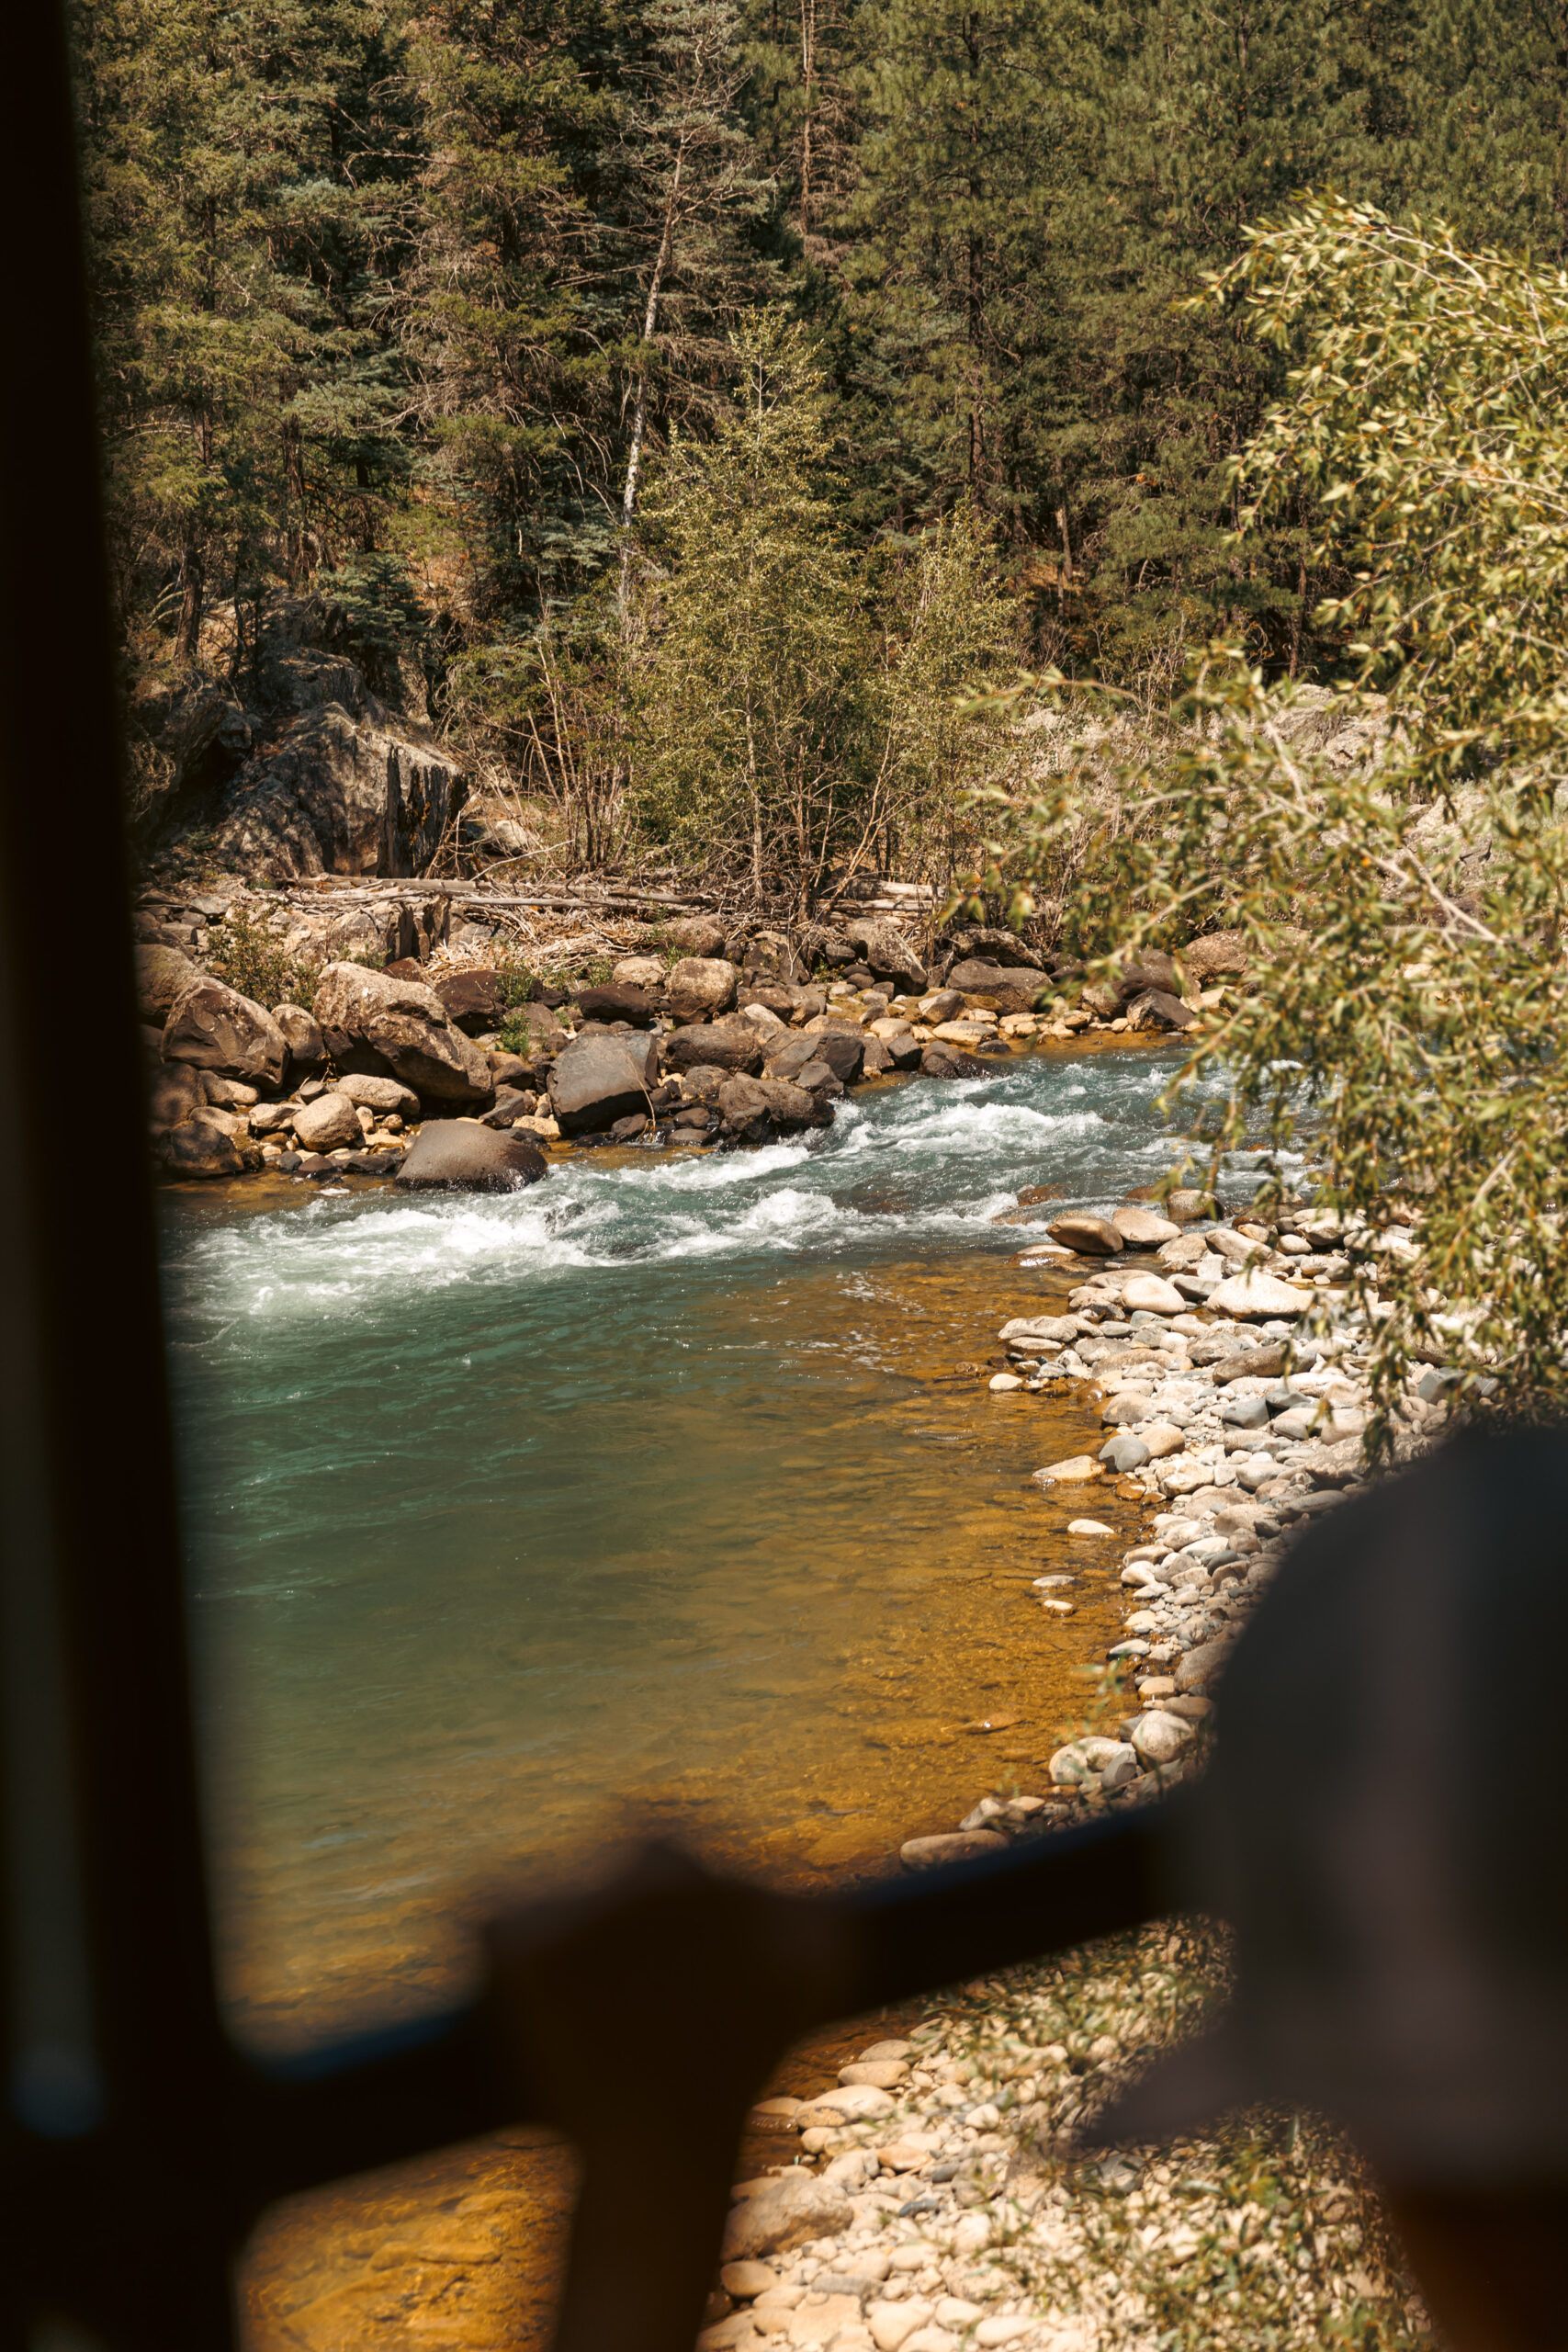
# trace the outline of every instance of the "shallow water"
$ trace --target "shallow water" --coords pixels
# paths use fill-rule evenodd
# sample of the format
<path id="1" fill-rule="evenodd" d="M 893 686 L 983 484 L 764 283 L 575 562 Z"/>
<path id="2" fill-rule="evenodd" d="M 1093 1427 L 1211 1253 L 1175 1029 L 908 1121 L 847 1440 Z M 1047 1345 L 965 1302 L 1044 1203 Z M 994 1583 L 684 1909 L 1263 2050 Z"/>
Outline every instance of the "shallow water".
<path id="1" fill-rule="evenodd" d="M 946 1826 L 993 1781 L 1029 1782 L 1086 1702 L 1080 1669 L 1120 1618 L 1110 1543 L 1064 1535 L 1077 1506 L 1046 1500 L 1028 1474 L 1096 1433 L 1082 1406 L 986 1392 L 998 1322 L 1065 1279 L 1017 1269 L 1019 1190 L 1048 1185 L 1075 1204 L 1111 1205 L 1168 1164 L 1155 1099 L 1169 1062 L 1135 1050 L 1018 1058 L 984 1081 L 888 1084 L 860 1094 L 822 1139 L 716 1158 L 676 1151 L 558 1156 L 549 1182 L 518 1196 L 416 1203 L 368 1187 L 325 1197 L 284 1182 L 168 1195 L 168 1286 L 227 1997 L 237 2031 L 271 2047 L 418 2009 L 448 1991 L 457 1962 L 453 1902 L 502 1873 L 535 1883 L 592 1849 L 634 1811 L 794 1883 L 881 1862 L 916 1830 Z M 1046 1616 L 1028 1579 L 1061 1564 L 1083 1572 L 1072 1621 Z M 1100 1491 L 1095 1512 L 1130 1528 L 1134 1505 Z"/>

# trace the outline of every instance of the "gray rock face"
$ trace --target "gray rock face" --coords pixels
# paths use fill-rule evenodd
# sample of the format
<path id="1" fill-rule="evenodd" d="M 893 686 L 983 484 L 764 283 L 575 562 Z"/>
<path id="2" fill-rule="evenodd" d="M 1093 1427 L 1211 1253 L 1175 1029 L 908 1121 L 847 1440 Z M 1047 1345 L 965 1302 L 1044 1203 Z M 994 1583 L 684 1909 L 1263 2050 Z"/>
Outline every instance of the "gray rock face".
<path id="1" fill-rule="evenodd" d="M 578 1038 L 562 1049 L 550 1072 L 548 1085 L 552 1111 L 563 1136 L 604 1132 L 623 1117 L 648 1112 L 649 1093 L 658 1080 L 658 1055 L 654 1039 L 635 1035 L 601 1035 Z"/>
<path id="2" fill-rule="evenodd" d="M 670 971 L 667 987 L 671 1010 L 678 1022 L 706 1021 L 728 1011 L 734 1002 L 739 976 L 736 967 L 723 958 L 690 956 L 676 963 Z"/>
<path id="3" fill-rule="evenodd" d="M 154 1027 L 163 1027 L 173 1002 L 187 987 L 202 977 L 198 967 L 186 955 L 167 945 L 142 944 L 134 949 L 135 974 L 139 1017 Z"/>
<path id="4" fill-rule="evenodd" d="M 275 1089 L 282 1080 L 288 1050 L 280 1026 L 263 1007 L 213 978 L 201 978 L 190 983 L 171 1003 L 163 1035 L 162 1053 L 164 1058 Z"/>
<path id="5" fill-rule="evenodd" d="M 520 1189 L 548 1174 L 546 1158 L 533 1139 L 500 1132 L 460 1118 L 427 1121 L 403 1159 L 395 1181 L 402 1188 L 503 1192 Z"/>
<path id="6" fill-rule="evenodd" d="M 1201 988 L 1219 977 L 1245 975 L 1249 962 L 1244 934 L 1238 931 L 1216 933 L 1190 942 L 1180 952 L 1180 959 L 1190 980 Z"/>
<path id="7" fill-rule="evenodd" d="M 846 1026 L 827 1028 L 811 1034 L 809 1041 L 813 1048 L 812 1059 L 825 1064 L 844 1086 L 854 1084 L 863 1072 L 869 1041 L 860 1030 Z"/>
<path id="8" fill-rule="evenodd" d="M 820 1057 L 818 1051 L 819 1037 L 815 1034 L 794 1033 L 784 1041 L 768 1050 L 765 1069 L 770 1078 L 795 1079 L 808 1063 Z"/>
<path id="9" fill-rule="evenodd" d="M 927 972 L 900 927 L 886 919 L 857 918 L 844 924 L 844 934 L 876 978 L 897 981 L 912 991 L 925 989 Z"/>
<path id="10" fill-rule="evenodd" d="M 1194 1025 L 1196 1016 L 1174 995 L 1164 989 L 1148 988 L 1127 1003 L 1126 1012 L 1130 1028 L 1185 1031 Z"/>
<path id="11" fill-rule="evenodd" d="M 722 2253 L 724 2262 L 752 2259 L 791 2249 L 817 2237 L 835 2236 L 853 2226 L 856 2211 L 842 2189 L 802 2169 L 793 2169 L 732 2206 L 725 2227 Z"/>
<path id="12" fill-rule="evenodd" d="M 739 1021 L 695 1025 L 673 1033 L 664 1042 L 665 1067 L 674 1071 L 688 1071 L 702 1067 L 720 1068 L 734 1073 L 757 1074 L 761 1067 L 765 1043 L 753 1024 Z"/>
<path id="13" fill-rule="evenodd" d="M 226 814 L 215 831 L 219 855 L 243 868 L 264 867 L 279 877 L 328 872 L 407 876 L 424 870 L 462 804 L 467 787 L 456 763 L 355 685 L 352 665 L 345 665 L 344 689 L 357 708 L 335 701 L 307 710 L 289 723 L 274 747 L 247 761 L 224 795 Z"/>
<path id="14" fill-rule="evenodd" d="M 273 1018 L 281 1031 L 288 1046 L 290 1067 L 308 1073 L 320 1071 L 325 1065 L 327 1055 L 320 1026 L 306 1008 L 288 1003 L 273 1008 Z"/>
<path id="15" fill-rule="evenodd" d="M 1122 1474 L 1140 1468 L 1151 1459 L 1150 1447 L 1139 1437 L 1129 1431 L 1121 1431 L 1110 1440 L 1101 1449 L 1098 1458 L 1118 1473 Z"/>
<path id="16" fill-rule="evenodd" d="M 492 1089 L 487 1057 L 452 1023 L 439 997 L 427 986 L 342 963 L 326 967 L 311 1008 L 333 1058 L 341 1063 L 354 1046 L 367 1047 L 423 1100 L 458 1103 L 488 1100 Z"/>

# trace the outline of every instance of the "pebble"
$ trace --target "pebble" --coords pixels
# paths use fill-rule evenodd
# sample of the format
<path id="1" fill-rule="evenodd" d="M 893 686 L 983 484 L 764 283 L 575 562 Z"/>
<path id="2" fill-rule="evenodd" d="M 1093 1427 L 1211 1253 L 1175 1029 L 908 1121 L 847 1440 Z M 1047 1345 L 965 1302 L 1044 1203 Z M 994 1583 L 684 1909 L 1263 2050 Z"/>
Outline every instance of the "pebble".
<path id="1" fill-rule="evenodd" d="M 1033 1473 L 1035 1482 L 1044 1485 L 1062 1483 L 1082 1483 L 1104 1476 L 1102 1465 L 1089 1455 L 1078 1455 L 1044 1466 Z"/>
<path id="2" fill-rule="evenodd" d="M 1100 1537 L 1111 1537 L 1115 1531 L 1104 1522 L 1089 1519 L 1077 1519 L 1068 1522 L 1066 1532 L 1071 1535 L 1082 1535 Z"/>

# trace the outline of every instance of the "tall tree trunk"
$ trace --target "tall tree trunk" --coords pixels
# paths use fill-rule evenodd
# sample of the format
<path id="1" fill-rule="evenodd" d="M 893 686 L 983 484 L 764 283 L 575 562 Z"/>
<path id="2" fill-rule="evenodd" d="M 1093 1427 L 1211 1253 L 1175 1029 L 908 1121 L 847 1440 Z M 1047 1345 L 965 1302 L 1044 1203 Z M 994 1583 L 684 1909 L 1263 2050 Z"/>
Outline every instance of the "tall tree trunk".
<path id="1" fill-rule="evenodd" d="M 631 530 L 635 513 L 646 426 L 648 374 L 646 362 L 639 371 L 622 503 L 622 545 L 618 587 L 618 605 L 624 626 L 626 622 Z M 687 144 L 683 136 L 678 148 L 653 271 L 650 279 L 641 338 L 645 347 L 652 342 L 656 332 L 660 292 L 671 262 Z"/>
<path id="2" fill-rule="evenodd" d="M 194 664 L 197 659 L 204 610 L 206 579 L 204 556 L 199 534 L 194 523 L 187 526 L 182 555 L 182 594 L 175 640 L 175 659 L 182 663 Z"/>
<path id="3" fill-rule="evenodd" d="M 801 167 L 800 229 L 803 259 L 810 232 L 813 117 L 815 79 L 816 0 L 801 0 L 801 46 L 803 87 L 802 161 Z"/>

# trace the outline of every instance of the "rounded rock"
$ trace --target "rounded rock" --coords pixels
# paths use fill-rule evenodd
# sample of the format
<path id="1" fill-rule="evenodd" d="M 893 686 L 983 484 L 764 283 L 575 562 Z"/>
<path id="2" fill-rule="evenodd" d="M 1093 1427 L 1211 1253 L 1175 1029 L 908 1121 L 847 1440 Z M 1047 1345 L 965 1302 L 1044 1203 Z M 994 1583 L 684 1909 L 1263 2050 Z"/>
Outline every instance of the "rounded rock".
<path id="1" fill-rule="evenodd" d="M 1046 1227 L 1051 1238 L 1080 1254 L 1098 1256 L 1111 1256 L 1121 1253 L 1125 1245 L 1122 1235 L 1109 1220 L 1088 1214 L 1071 1213 L 1056 1219 Z"/>

